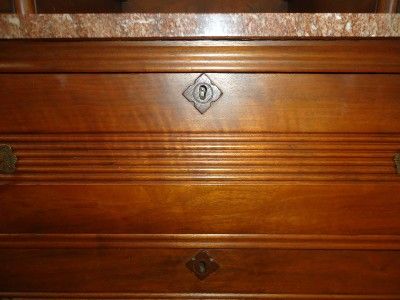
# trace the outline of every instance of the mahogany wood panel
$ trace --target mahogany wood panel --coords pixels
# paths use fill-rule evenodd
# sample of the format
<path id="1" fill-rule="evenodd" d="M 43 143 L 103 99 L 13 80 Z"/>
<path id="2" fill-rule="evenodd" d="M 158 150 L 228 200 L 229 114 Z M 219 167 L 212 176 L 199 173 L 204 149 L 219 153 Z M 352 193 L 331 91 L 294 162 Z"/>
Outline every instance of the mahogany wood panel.
<path id="1" fill-rule="evenodd" d="M 66 233 L 139 234 L 303 234 L 336 235 L 400 235 L 400 184 L 312 184 L 230 185 L 154 185 L 150 184 L 136 185 L 45 185 L 0 186 L 0 234 L 18 233 L 47 234 Z"/>
<path id="2" fill-rule="evenodd" d="M 0 117 L 0 133 L 63 132 L 274 132 L 292 132 L 399 133 L 400 127 L 398 96 L 400 92 L 399 75 L 280 74 L 211 74 L 210 77 L 225 94 L 204 114 L 200 114 L 194 106 L 183 97 L 182 93 L 200 74 L 117 74 L 107 75 L 95 74 L 20 75 L 0 75 L 0 110 L 8 112 Z"/>
<path id="3" fill-rule="evenodd" d="M 200 1 L 196 0 L 127 0 L 122 3 L 122 12 L 149 13 L 174 13 L 178 12 L 193 13 L 246 13 L 269 12 L 287 12 L 287 1 L 283 0 L 228 0 L 204 0 Z"/>
<path id="4" fill-rule="evenodd" d="M 34 298 L 233 299 L 400 299 L 400 178 L 395 169 L 394 154 L 400 151 L 400 74 L 400 43 L 390 41 L 276 41 L 264 42 L 200 41 L 152 42 L 148 41 L 0 42 L 0 112 L 0 144 L 10 144 L 18 158 L 16 174 L 0 175 L 0 298 Z M 204 71 L 224 93 L 205 114 L 201 114 L 181 94 L 199 75 Z M 202 283 L 185 267 L 185 263 L 204 248 L 217 260 L 221 268 Z"/>
<path id="5" fill-rule="evenodd" d="M 400 251 L 348 251 L 338 250 L 330 251 L 310 250 L 216 249 L 208 250 L 210 256 L 218 262 L 220 268 L 203 281 L 199 281 L 186 267 L 185 263 L 197 253 L 200 249 L 99 249 L 0 249 L 0 294 L 18 291 L 23 287 L 24 292 L 55 292 L 59 291 L 75 293 L 96 292 L 122 293 L 126 292 L 181 293 L 265 293 L 276 294 L 280 293 L 291 294 L 376 294 L 399 295 L 400 259 Z"/>
<path id="6" fill-rule="evenodd" d="M 345 41 L 215 41 L 211 42 L 203 41 L 176 41 L 172 42 L 128 41 L 121 42 L 117 41 L 44 42 L 36 41 L 0 41 L 0 72 L 154 72 L 312 72 L 391 73 L 400 72 L 400 44 L 398 40 Z"/>

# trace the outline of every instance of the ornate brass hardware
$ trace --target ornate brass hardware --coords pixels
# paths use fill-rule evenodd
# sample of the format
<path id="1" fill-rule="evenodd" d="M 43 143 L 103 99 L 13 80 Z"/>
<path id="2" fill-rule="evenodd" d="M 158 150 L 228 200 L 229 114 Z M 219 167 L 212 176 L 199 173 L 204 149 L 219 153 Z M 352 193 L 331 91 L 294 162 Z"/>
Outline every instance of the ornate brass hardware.
<path id="1" fill-rule="evenodd" d="M 203 251 L 201 251 L 194 257 L 189 261 L 186 264 L 187 268 L 194 273 L 197 278 L 201 280 L 203 280 L 208 277 L 211 273 L 215 272 L 219 267 L 219 266 L 212 257 L 209 256 L 207 252 Z"/>
<path id="2" fill-rule="evenodd" d="M 15 172 L 16 170 L 16 166 L 17 158 L 13 152 L 12 149 L 9 145 L 0 145 L 0 173 L 7 174 L 11 174 Z"/>
<path id="3" fill-rule="evenodd" d="M 222 92 L 211 80 L 206 74 L 202 74 L 201 76 L 196 79 L 194 83 L 189 86 L 183 93 L 183 96 L 188 100 L 193 103 L 195 107 L 199 112 L 203 114 L 210 108 L 212 103 L 216 101 L 222 96 Z"/>
<path id="4" fill-rule="evenodd" d="M 397 170 L 397 173 L 400 174 L 400 153 L 396 153 L 394 159 Z"/>

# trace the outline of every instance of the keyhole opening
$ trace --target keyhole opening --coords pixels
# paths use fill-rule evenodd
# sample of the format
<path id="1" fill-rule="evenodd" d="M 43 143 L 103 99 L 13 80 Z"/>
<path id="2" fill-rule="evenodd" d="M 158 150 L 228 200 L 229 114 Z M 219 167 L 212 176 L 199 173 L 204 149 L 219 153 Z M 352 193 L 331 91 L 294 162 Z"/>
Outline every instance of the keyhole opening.
<path id="1" fill-rule="evenodd" d="M 205 100 L 207 96 L 207 90 L 208 92 L 207 86 L 203 85 L 202 84 L 199 88 L 199 97 L 201 100 Z"/>
<path id="2" fill-rule="evenodd" d="M 206 263 L 204 261 L 200 261 L 199 263 L 198 261 L 198 268 L 197 268 L 199 273 L 202 274 L 206 272 Z"/>

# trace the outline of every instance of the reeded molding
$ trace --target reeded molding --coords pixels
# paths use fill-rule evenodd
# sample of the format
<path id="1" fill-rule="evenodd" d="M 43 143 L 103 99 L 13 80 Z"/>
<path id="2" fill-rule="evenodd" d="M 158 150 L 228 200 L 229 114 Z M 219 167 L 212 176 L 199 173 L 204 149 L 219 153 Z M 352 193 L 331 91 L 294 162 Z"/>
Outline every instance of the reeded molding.
<path id="1" fill-rule="evenodd" d="M 18 176 L 6 177 L 17 185 L 34 182 L 49 183 L 107 183 L 112 184 L 132 182 L 215 182 L 221 183 L 238 182 L 313 182 L 320 181 L 363 182 L 367 181 L 382 182 L 400 182 L 392 159 L 400 144 L 400 136 L 395 134 L 311 134 L 231 133 L 219 134 L 211 133 L 149 134 L 63 134 L 1 135 L 0 140 L 12 143 L 19 155 Z"/>
<path id="2" fill-rule="evenodd" d="M 72 73 L 87 72 L 186 72 L 190 73 L 223 72 L 273 72 L 294 73 L 298 72 L 331 73 L 343 72 L 358 73 L 400 73 L 400 42 L 396 40 L 375 40 L 307 41 L 156 41 L 67 41 L 52 42 L 40 41 L 2 41 L 0 43 L 0 72 L 35 72 L 44 73 L 49 72 Z"/>
<path id="3" fill-rule="evenodd" d="M 286 249 L 331 250 L 400 250 L 400 236 L 396 235 L 340 235 L 272 234 L 0 234 L 0 249 L 13 249 L 28 248 L 51 249 L 80 249 L 103 248 L 107 249 L 118 248 L 164 248 L 177 249 L 181 248 L 200 249 Z"/>

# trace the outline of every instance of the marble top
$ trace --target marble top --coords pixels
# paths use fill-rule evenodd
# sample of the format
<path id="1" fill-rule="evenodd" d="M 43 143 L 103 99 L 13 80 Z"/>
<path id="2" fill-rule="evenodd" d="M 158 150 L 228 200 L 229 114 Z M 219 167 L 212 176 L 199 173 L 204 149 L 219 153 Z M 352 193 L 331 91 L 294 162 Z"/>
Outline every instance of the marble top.
<path id="1" fill-rule="evenodd" d="M 0 14 L 0 39 L 88 38 L 147 39 L 205 39 L 209 38 L 248 39 L 263 39 L 274 38 L 279 39 L 342 38 L 400 37 L 400 14 L 341 14 L 337 13 L 305 14 L 275 13 L 247 14 L 242 14 L 34 14 L 22 16 L 14 14 Z"/>

